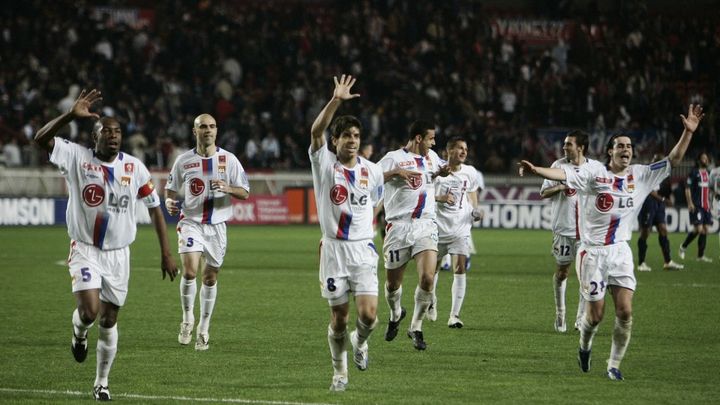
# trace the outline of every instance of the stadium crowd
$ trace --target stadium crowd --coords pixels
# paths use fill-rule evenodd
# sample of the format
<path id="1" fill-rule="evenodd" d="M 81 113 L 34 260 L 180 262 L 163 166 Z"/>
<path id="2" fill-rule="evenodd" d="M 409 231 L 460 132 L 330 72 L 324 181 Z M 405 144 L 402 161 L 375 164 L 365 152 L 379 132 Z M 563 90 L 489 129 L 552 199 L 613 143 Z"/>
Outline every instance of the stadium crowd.
<path id="1" fill-rule="evenodd" d="M 539 154 L 537 127 L 657 129 L 679 134 L 677 113 L 692 102 L 706 105 L 707 117 L 692 147 L 718 150 L 717 115 L 713 107 L 720 92 L 716 72 L 720 71 L 720 18 L 715 10 L 699 16 L 653 13 L 637 1 L 622 2 L 622 8 L 602 12 L 593 1 L 581 8 L 547 6 L 524 18 L 566 21 L 568 29 L 557 40 L 539 47 L 498 33 L 492 19 L 509 16 L 506 11 L 485 8 L 477 1 L 389 1 L 170 1 L 166 2 L 110 1 L 110 7 L 152 9 L 150 24 L 126 24 L 89 2 L 28 0 L 0 10 L 0 160 L 7 166 L 43 165 L 48 159 L 34 152 L 29 143 L 43 122 L 69 108 L 82 86 L 103 91 L 103 113 L 119 118 L 125 135 L 123 148 L 153 168 L 169 169 L 177 156 L 192 145 L 191 119 L 202 111 L 215 115 L 219 125 L 218 144 L 239 156 L 246 168 L 283 170 L 309 167 L 306 130 L 325 102 L 327 77 L 346 71 L 360 78 L 358 106 L 367 141 L 375 144 L 376 157 L 399 146 L 410 122 L 417 118 L 431 119 L 439 124 L 438 145 L 457 134 L 470 140 L 470 161 L 486 173 L 508 173 L 519 156 L 549 165 L 548 158 Z M 87 143 L 90 127 L 70 126 L 70 138 Z"/>

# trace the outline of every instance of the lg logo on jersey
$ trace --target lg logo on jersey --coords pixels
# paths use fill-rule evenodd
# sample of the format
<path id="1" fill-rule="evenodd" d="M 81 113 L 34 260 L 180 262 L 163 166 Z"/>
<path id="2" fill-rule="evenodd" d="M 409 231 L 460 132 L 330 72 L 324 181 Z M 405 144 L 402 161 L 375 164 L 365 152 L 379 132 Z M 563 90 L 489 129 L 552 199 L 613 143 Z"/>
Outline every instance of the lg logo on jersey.
<path id="1" fill-rule="evenodd" d="M 103 203 L 105 196 L 105 192 L 104 188 L 96 184 L 88 184 L 83 190 L 82 194 L 84 203 L 90 207 L 96 207 Z M 114 193 L 110 193 L 109 197 L 108 206 L 118 208 L 127 208 L 129 204 L 130 198 L 129 196 L 125 195 L 118 197 Z"/>
<path id="2" fill-rule="evenodd" d="M 189 189 L 190 193 L 194 196 L 197 196 L 203 193 L 205 189 L 205 186 L 204 181 L 198 178 L 193 178 L 189 183 Z"/>
<path id="3" fill-rule="evenodd" d="M 122 196 L 118 198 L 114 193 L 110 193 L 110 196 L 108 204 L 110 207 L 123 208 L 127 208 L 129 204 L 129 196 L 125 195 Z"/>
<path id="4" fill-rule="evenodd" d="M 103 202 L 105 197 L 105 193 L 104 188 L 96 184 L 90 184 L 85 186 L 82 192 L 83 201 L 90 207 L 94 207 L 99 206 Z"/>
<path id="5" fill-rule="evenodd" d="M 613 208 L 615 204 L 615 200 L 611 194 L 605 193 L 600 193 L 596 198 L 595 204 L 597 209 L 601 212 L 608 212 Z M 617 208 L 621 209 L 628 208 L 634 208 L 634 202 L 632 197 L 619 197 L 617 200 Z"/>
<path id="6" fill-rule="evenodd" d="M 346 202 L 349 197 L 351 205 L 357 205 L 366 206 L 368 197 L 366 195 L 362 195 L 358 197 L 353 193 L 348 193 L 347 189 L 343 185 L 337 184 L 330 189 L 330 198 L 334 205 L 340 205 Z"/>

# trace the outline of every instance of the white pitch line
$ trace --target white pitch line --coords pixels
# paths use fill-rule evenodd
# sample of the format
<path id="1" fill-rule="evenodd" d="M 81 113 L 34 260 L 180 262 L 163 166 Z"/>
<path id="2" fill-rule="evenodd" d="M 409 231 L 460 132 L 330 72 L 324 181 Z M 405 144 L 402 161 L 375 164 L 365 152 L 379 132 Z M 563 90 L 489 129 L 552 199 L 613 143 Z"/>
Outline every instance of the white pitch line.
<path id="1" fill-rule="evenodd" d="M 251 404 L 290 405 L 334 405 L 327 403 L 314 403 L 294 402 L 282 401 L 260 400 L 254 400 L 238 398 L 205 398 L 174 396 L 160 396 L 136 394 L 124 393 L 112 394 L 113 397 L 118 398 L 143 399 L 146 400 L 164 400 L 194 402 L 213 402 Z M 48 390 L 24 389 L 6 388 L 0 387 L 0 392 L 32 394 L 53 395 L 80 396 L 90 396 L 91 392 Z"/>

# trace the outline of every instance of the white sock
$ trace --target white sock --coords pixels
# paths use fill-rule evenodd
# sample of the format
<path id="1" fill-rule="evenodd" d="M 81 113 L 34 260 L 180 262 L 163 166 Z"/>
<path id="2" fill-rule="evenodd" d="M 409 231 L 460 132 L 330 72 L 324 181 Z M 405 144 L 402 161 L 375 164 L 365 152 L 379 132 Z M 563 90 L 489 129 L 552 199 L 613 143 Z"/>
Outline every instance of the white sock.
<path id="1" fill-rule="evenodd" d="M 328 340 L 332 361 L 333 368 L 335 376 L 339 374 L 347 376 L 347 334 L 345 330 L 339 333 L 335 333 L 330 325 L 328 327 Z"/>
<path id="2" fill-rule="evenodd" d="M 608 361 L 608 369 L 613 368 L 619 368 L 621 362 L 624 356 L 631 337 L 632 323 L 632 318 L 626 321 L 624 321 L 616 317 L 613 332 L 610 358 Z"/>
<path id="3" fill-rule="evenodd" d="M 368 339 L 370 335 L 377 325 L 378 323 L 377 317 L 371 325 L 367 325 L 359 319 L 356 320 L 356 333 L 358 347 L 362 347 Z"/>
<path id="4" fill-rule="evenodd" d="M 432 292 L 432 298 L 433 302 L 436 302 L 437 298 L 436 294 L 436 290 L 439 277 L 439 272 L 435 272 L 434 277 L 434 282 Z"/>
<path id="5" fill-rule="evenodd" d="M 194 279 L 189 280 L 182 276 L 180 282 L 180 290 L 181 306 L 183 313 L 183 322 L 190 323 L 194 324 L 194 306 L 196 291 L 196 280 Z"/>
<path id="6" fill-rule="evenodd" d="M 464 299 L 466 288 L 466 274 L 454 274 L 454 277 L 452 287 L 452 301 L 451 316 L 459 316 L 462 306 Z"/>
<path id="7" fill-rule="evenodd" d="M 581 349 L 586 351 L 591 349 L 592 345 L 592 340 L 598 329 L 598 325 L 592 326 L 589 323 L 586 316 L 581 318 L 580 329 L 580 334 L 579 345 Z"/>
<path id="8" fill-rule="evenodd" d="M 415 290 L 414 299 L 415 303 L 412 321 L 409 331 L 422 331 L 422 321 L 428 309 L 432 302 L 432 292 L 423 290 L 418 285 Z"/>
<path id="9" fill-rule="evenodd" d="M 555 300 L 556 314 L 564 318 L 566 310 L 565 307 L 565 294 L 566 290 L 567 278 L 561 281 L 557 279 L 557 274 L 554 274 L 553 276 L 554 296 Z"/>
<path id="10" fill-rule="evenodd" d="M 82 339 L 87 337 L 87 333 L 88 329 L 92 327 L 93 323 L 85 324 L 81 319 L 79 314 L 79 310 L 76 308 L 73 312 L 72 318 L 73 330 L 75 336 Z"/>
<path id="11" fill-rule="evenodd" d="M 586 304 L 581 292 L 578 293 L 579 296 L 578 307 L 577 311 L 576 320 L 579 320 L 584 317 L 585 313 L 585 304 Z"/>
<path id="12" fill-rule="evenodd" d="M 400 317 L 401 311 L 402 285 L 397 290 L 393 291 L 389 291 L 386 283 L 385 285 L 385 295 L 390 311 L 390 321 L 396 322 Z"/>
<path id="13" fill-rule="evenodd" d="M 198 326 L 198 333 L 203 333 L 207 334 L 209 329 L 210 321 L 216 300 L 217 292 L 217 282 L 214 286 L 209 286 L 203 283 L 200 292 L 200 320 Z"/>
<path id="14" fill-rule="evenodd" d="M 108 386 L 108 376 L 117 351 L 118 334 L 117 324 L 110 328 L 105 328 L 100 325 L 96 351 L 97 359 L 97 364 L 96 377 L 94 385 Z"/>

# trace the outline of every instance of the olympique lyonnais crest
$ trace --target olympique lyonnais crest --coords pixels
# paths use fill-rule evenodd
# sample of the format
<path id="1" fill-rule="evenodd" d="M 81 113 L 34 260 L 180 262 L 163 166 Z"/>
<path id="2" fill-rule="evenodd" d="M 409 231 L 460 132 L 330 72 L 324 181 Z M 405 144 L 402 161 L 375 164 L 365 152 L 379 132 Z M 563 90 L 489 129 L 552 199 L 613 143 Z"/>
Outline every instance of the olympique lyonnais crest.
<path id="1" fill-rule="evenodd" d="M 360 173 L 361 177 L 359 181 L 359 187 L 363 189 L 367 189 L 368 187 L 368 172 L 367 168 L 363 167 L 361 167 Z"/>
<path id="2" fill-rule="evenodd" d="M 124 186 L 129 186 L 131 181 L 131 177 L 129 176 L 122 176 L 121 179 L 121 185 Z"/>
<path id="3" fill-rule="evenodd" d="M 225 173 L 226 171 L 226 165 L 219 165 L 218 168 L 218 173 Z"/>
<path id="4" fill-rule="evenodd" d="M 632 174 L 629 174 L 627 177 L 627 191 L 630 192 L 634 192 L 635 188 L 634 181 L 633 183 L 634 178 Z"/>
<path id="5" fill-rule="evenodd" d="M 133 173 L 134 171 L 134 163 L 125 163 L 124 165 L 124 169 L 125 173 Z"/>

